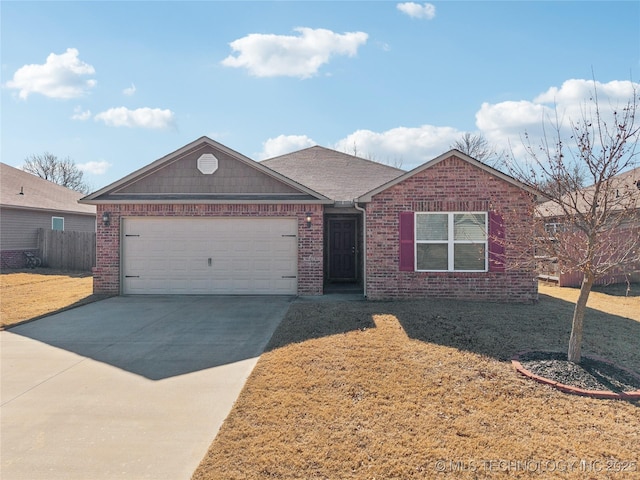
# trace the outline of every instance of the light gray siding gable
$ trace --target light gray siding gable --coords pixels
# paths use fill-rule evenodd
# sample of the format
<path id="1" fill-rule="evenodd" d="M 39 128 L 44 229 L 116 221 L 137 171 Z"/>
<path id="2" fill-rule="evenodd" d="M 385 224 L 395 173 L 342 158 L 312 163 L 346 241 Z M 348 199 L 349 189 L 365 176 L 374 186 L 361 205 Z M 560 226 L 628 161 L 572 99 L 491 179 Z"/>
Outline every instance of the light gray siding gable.
<path id="1" fill-rule="evenodd" d="M 201 145 L 174 161 L 165 164 L 156 170 L 149 172 L 143 177 L 137 178 L 112 192 L 113 195 L 136 194 L 153 194 L 157 195 L 168 194 L 299 194 L 300 191 L 285 183 L 260 171 L 245 163 L 233 158 L 229 155 L 208 145 Z M 218 169 L 212 174 L 204 174 L 197 168 L 197 160 L 204 154 L 213 154 L 218 160 Z"/>

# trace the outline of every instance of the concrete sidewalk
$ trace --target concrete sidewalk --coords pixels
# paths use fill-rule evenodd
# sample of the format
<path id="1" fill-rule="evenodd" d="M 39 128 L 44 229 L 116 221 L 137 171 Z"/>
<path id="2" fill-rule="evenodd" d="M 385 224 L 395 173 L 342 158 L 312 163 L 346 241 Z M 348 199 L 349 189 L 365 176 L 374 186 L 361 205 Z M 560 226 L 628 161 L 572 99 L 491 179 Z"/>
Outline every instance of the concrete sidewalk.
<path id="1" fill-rule="evenodd" d="M 272 334 L 286 312 L 292 297 L 278 297 L 144 296 L 111 298 L 0 332 L 1 384 L 1 462 L 0 476 L 3 480 L 72 479 L 189 479 L 213 440 Z"/>

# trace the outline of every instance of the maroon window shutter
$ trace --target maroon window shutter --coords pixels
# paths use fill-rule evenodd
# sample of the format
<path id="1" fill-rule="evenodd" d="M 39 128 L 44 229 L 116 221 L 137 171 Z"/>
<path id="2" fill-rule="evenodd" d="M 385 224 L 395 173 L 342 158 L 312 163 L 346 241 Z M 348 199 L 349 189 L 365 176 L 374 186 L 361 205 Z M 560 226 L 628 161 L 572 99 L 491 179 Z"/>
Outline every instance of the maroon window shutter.
<path id="1" fill-rule="evenodd" d="M 399 219 L 399 271 L 414 271 L 414 212 L 401 212 Z"/>
<path id="2" fill-rule="evenodd" d="M 496 272 L 505 272 L 504 258 L 505 248 L 504 242 L 505 238 L 505 233 L 503 217 L 498 213 L 493 211 L 489 213 L 489 236 L 488 240 L 489 248 L 489 271 Z"/>

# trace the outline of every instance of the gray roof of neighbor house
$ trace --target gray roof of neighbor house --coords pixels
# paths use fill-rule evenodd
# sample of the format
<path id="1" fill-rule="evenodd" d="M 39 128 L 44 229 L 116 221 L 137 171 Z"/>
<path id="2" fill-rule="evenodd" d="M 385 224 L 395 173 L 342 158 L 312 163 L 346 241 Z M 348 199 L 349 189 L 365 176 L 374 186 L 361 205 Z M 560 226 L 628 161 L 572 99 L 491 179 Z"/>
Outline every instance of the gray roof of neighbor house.
<path id="1" fill-rule="evenodd" d="M 61 186 L 19 169 L 0 162 L 0 206 L 32 210 L 41 210 L 54 211 L 87 215 L 96 215 L 96 207 L 92 205 L 82 205 L 77 201 L 85 195 Z"/>
<path id="2" fill-rule="evenodd" d="M 608 209 L 620 211 L 625 210 L 630 211 L 640 209 L 640 167 L 636 167 L 611 178 L 610 186 L 606 190 L 610 194 Z M 577 210 L 584 212 L 588 210 L 592 206 L 595 189 L 595 185 L 591 185 L 580 190 L 565 195 L 563 201 L 569 211 L 572 211 L 574 205 Z M 557 217 L 564 216 L 566 210 L 561 205 L 552 200 L 541 204 L 538 208 L 538 214 L 544 217 Z M 601 193 L 599 198 L 603 198 Z"/>
<path id="3" fill-rule="evenodd" d="M 262 161 L 265 166 L 331 199 L 339 202 L 352 201 L 365 193 L 402 175 L 405 171 L 390 166 L 319 146 L 309 148 Z"/>

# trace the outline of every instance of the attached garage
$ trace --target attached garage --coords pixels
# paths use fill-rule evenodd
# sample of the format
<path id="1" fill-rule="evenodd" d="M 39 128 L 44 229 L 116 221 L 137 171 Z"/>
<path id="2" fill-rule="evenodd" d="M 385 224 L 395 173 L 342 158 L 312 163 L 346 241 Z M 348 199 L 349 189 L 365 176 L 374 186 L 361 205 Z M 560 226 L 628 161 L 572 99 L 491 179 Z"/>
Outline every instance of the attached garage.
<path id="1" fill-rule="evenodd" d="M 226 218 L 124 217 L 122 221 L 121 245 L 122 249 L 122 294 L 245 294 L 295 295 L 297 291 L 297 237 L 298 227 L 296 218 Z"/>
<path id="2" fill-rule="evenodd" d="M 79 202 L 97 206 L 97 255 L 93 275 L 95 293 L 121 294 L 267 295 L 322 295 L 323 206 L 334 201 L 206 137 L 203 137 L 84 198 Z"/>

